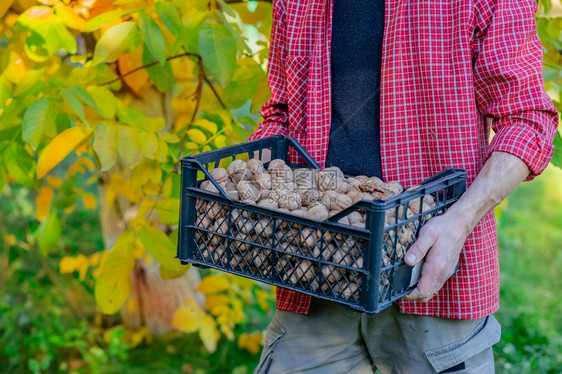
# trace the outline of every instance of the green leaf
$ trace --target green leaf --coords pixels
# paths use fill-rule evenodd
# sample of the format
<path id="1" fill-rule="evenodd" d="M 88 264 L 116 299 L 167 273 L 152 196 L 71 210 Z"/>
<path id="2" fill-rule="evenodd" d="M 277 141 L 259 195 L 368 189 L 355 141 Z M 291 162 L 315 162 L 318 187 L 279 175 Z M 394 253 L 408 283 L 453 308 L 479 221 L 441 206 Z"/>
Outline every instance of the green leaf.
<path id="1" fill-rule="evenodd" d="M 33 157 L 29 155 L 21 144 L 17 143 L 13 143 L 6 147 L 3 154 L 4 158 L 4 162 L 7 172 L 19 183 L 30 188 L 33 186 L 35 179 L 35 175 L 36 165 Z"/>
<path id="2" fill-rule="evenodd" d="M 168 60 L 162 65 L 157 64 L 149 67 L 146 70 L 149 76 L 154 83 L 158 90 L 163 93 L 167 92 L 171 90 L 175 82 L 174 73 Z M 149 51 L 145 48 L 143 48 L 143 53 L 142 60 L 143 64 L 147 64 L 154 61 Z"/>
<path id="3" fill-rule="evenodd" d="M 226 87 L 230 80 L 236 67 L 236 42 L 231 33 L 224 25 L 216 23 L 208 23 L 203 26 L 199 33 L 199 51 L 205 64 L 213 77 L 221 87 Z"/>
<path id="4" fill-rule="evenodd" d="M 118 133 L 118 152 L 121 159 L 128 165 L 133 165 L 138 163 L 141 157 L 141 151 L 139 143 L 139 134 L 137 129 L 129 126 L 119 126 Z"/>
<path id="5" fill-rule="evenodd" d="M 113 249 L 108 253 L 99 276 L 96 280 L 95 291 L 95 296 L 96 302 L 100 311 L 105 314 L 112 314 L 117 312 L 125 302 L 129 296 L 131 290 L 130 277 L 134 267 L 135 261 L 133 251 L 135 238 L 133 231 L 125 231 L 118 239 Z"/>
<path id="6" fill-rule="evenodd" d="M 60 219 L 55 210 L 51 210 L 48 215 L 45 221 L 41 223 L 36 233 L 40 252 L 44 256 L 53 250 L 57 248 L 60 238 L 62 234 L 62 223 Z"/>
<path id="7" fill-rule="evenodd" d="M 12 93 L 12 86 L 8 80 L 2 75 L 0 75 L 0 108 L 3 108 L 5 105 L 7 100 L 11 97 Z"/>
<path id="8" fill-rule="evenodd" d="M 2 192 L 6 182 L 6 171 L 5 171 L 3 166 L 0 163 L 0 195 L 2 195 Z"/>
<path id="9" fill-rule="evenodd" d="M 96 45 L 93 60 L 93 66 L 106 62 L 114 62 L 119 56 L 127 51 L 134 46 L 136 41 L 137 27 L 133 22 L 123 22 L 112 27 L 104 33 Z"/>
<path id="10" fill-rule="evenodd" d="M 16 87 L 14 92 L 14 96 L 39 94 L 39 92 L 43 91 L 44 69 L 31 69 L 27 71 Z"/>
<path id="11" fill-rule="evenodd" d="M 252 66 L 244 66 L 237 69 L 234 73 L 232 80 L 224 90 L 223 95 L 227 106 L 231 108 L 237 108 L 241 106 L 253 96 L 257 89 L 260 79 L 260 69 Z"/>
<path id="12" fill-rule="evenodd" d="M 141 10 L 141 8 L 135 8 L 131 9 L 118 9 L 103 13 L 91 19 L 85 24 L 84 29 L 85 32 L 92 32 L 105 25 L 112 23 L 120 18 L 135 12 Z"/>
<path id="13" fill-rule="evenodd" d="M 102 117 L 109 119 L 114 117 L 117 111 L 118 105 L 117 99 L 107 86 L 91 86 L 86 89 L 88 93 L 95 103 L 95 104 L 98 109 L 98 111 Z"/>
<path id="14" fill-rule="evenodd" d="M 182 265 L 181 269 L 178 271 L 171 270 L 163 266 L 159 266 L 159 272 L 162 279 L 166 280 L 178 278 L 182 276 L 189 270 L 190 266 L 189 267 L 190 264 L 186 265 Z"/>
<path id="15" fill-rule="evenodd" d="M 96 124 L 94 131 L 94 142 L 93 147 L 100 161 L 102 171 L 105 171 L 113 167 L 117 159 L 118 147 L 118 128 L 110 123 L 100 122 Z"/>
<path id="16" fill-rule="evenodd" d="M 31 146 L 33 150 L 36 150 L 47 128 L 51 127 L 55 124 L 56 114 L 54 103 L 50 98 L 45 98 L 37 101 L 30 106 L 26 111 L 24 115 L 22 132 L 23 140 Z"/>
<path id="17" fill-rule="evenodd" d="M 188 139 L 198 144 L 205 144 L 207 140 L 207 138 L 205 134 L 200 130 L 196 129 L 191 129 L 187 131 Z"/>
<path id="18" fill-rule="evenodd" d="M 158 139 L 156 134 L 152 132 L 148 132 L 138 137 L 139 146 L 140 150 L 145 157 L 149 158 L 153 157 L 158 148 Z"/>
<path id="19" fill-rule="evenodd" d="M 173 198 L 161 198 L 157 203 L 156 207 L 159 219 L 163 224 L 170 225 L 177 225 L 179 220 L 179 199 Z"/>
<path id="20" fill-rule="evenodd" d="M 217 1 L 220 5 L 221 9 L 228 15 L 233 18 L 236 18 L 236 14 L 232 8 L 222 0 L 217 0 Z"/>
<path id="21" fill-rule="evenodd" d="M 557 131 L 554 140 L 555 151 L 553 157 L 551 161 L 552 164 L 560 168 L 562 168 L 562 137 L 559 131 Z"/>
<path id="22" fill-rule="evenodd" d="M 119 121 L 130 125 L 138 127 L 142 125 L 146 121 L 146 116 L 142 112 L 137 109 L 130 107 L 124 107 L 118 110 L 118 117 Z"/>
<path id="23" fill-rule="evenodd" d="M 148 227 L 144 226 L 139 233 L 139 239 L 141 240 L 142 244 L 146 250 L 159 264 L 167 269 L 178 272 L 182 270 L 182 265 L 176 258 L 176 248 L 170 239 L 161 231 L 152 227 Z"/>
<path id="24" fill-rule="evenodd" d="M 166 53 L 164 39 L 161 31 L 159 27 L 152 17 L 148 15 L 144 12 L 139 13 L 139 26 L 144 36 L 145 45 L 156 60 L 159 61 L 160 65 L 163 65 L 166 60 Z M 144 47 L 143 51 L 147 49 Z"/>
<path id="25" fill-rule="evenodd" d="M 76 94 L 76 90 L 70 89 L 61 89 L 62 94 L 68 103 L 74 111 L 78 116 L 82 122 L 89 126 L 89 123 L 86 118 L 83 109 L 82 104 L 78 98 Z"/>
<path id="26" fill-rule="evenodd" d="M 77 45 L 76 40 L 72 34 L 68 30 L 62 21 L 62 20 L 57 21 L 59 22 L 54 23 L 52 35 L 53 33 L 58 39 L 59 45 L 63 48 L 70 54 L 75 54 L 77 49 Z"/>
<path id="27" fill-rule="evenodd" d="M 162 21 L 168 30 L 177 38 L 181 29 L 181 22 L 179 14 L 176 8 L 172 5 L 164 1 L 158 1 L 154 4 L 157 13 L 159 17 Z"/>
<path id="28" fill-rule="evenodd" d="M 211 13 L 207 11 L 192 11 L 191 14 L 188 14 L 179 33 L 179 35 L 176 41 L 176 44 L 180 44 L 185 50 L 190 51 L 195 51 L 199 50 L 198 44 L 199 40 L 199 33 L 204 23 Z"/>

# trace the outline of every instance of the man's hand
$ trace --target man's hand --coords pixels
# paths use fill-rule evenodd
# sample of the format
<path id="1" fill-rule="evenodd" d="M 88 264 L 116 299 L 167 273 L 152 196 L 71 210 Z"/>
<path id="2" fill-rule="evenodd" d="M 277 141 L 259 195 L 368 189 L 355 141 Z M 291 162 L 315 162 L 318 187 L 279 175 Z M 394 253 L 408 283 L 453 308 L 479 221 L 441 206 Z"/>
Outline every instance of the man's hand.
<path id="1" fill-rule="evenodd" d="M 418 239 L 408 251 L 405 260 L 408 265 L 413 266 L 425 258 L 425 262 L 422 269 L 421 277 L 416 289 L 410 294 L 405 296 L 404 299 L 409 300 L 420 300 L 425 302 L 432 298 L 454 272 L 459 259 L 460 252 L 468 235 L 467 228 L 460 218 L 446 212 L 443 216 L 439 216 L 434 218 L 421 228 Z"/>
<path id="2" fill-rule="evenodd" d="M 528 167 L 517 157 L 508 153 L 500 152 L 493 152 L 476 179 L 459 200 L 445 214 L 431 219 L 420 231 L 418 239 L 410 248 L 405 257 L 405 261 L 408 265 L 413 266 L 425 258 L 425 262 L 422 269 L 421 276 L 416 289 L 403 299 L 408 300 L 413 300 L 426 302 L 434 296 L 442 287 L 449 277 L 453 274 L 466 239 L 480 220 L 515 189 L 530 173 Z"/>

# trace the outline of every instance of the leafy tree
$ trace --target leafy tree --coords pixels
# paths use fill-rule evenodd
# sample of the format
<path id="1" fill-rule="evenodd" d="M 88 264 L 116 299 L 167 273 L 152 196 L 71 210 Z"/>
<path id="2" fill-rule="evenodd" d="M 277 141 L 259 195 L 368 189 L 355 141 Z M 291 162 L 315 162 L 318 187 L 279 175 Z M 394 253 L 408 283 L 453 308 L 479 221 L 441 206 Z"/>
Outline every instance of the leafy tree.
<path id="1" fill-rule="evenodd" d="M 141 314 L 148 325 L 154 313 L 139 308 L 165 308 L 141 302 L 145 291 L 139 287 L 142 277 L 153 277 L 149 280 L 166 286 L 164 280 L 187 276 L 188 267 L 175 260 L 179 203 L 179 161 L 182 156 L 210 150 L 245 141 L 259 120 L 259 109 L 269 94 L 265 71 L 267 40 L 271 26 L 271 3 L 213 0 L 77 0 L 6 0 L 0 7 L 0 189 L 27 188 L 34 199 L 37 227 L 29 227 L 27 236 L 22 240 L 38 257 L 59 256 L 61 274 L 77 271 L 82 281 L 90 269 L 95 280 L 95 298 L 99 312 L 112 314 L 122 310 L 124 319 L 137 326 Z M 176 310 L 175 325 L 180 330 L 199 331 L 209 351 L 214 351 L 219 334 L 233 338 L 232 328 L 244 318 L 238 315 L 230 325 L 224 321 L 228 311 L 240 313 L 240 295 L 224 288 L 207 289 L 205 293 L 223 292 L 220 309 L 199 307 L 196 325 L 186 325 L 185 304 L 181 297 L 172 298 L 167 309 Z M 100 210 L 106 252 L 64 257 L 60 240 L 68 216 L 78 207 Z M 165 332 L 174 318 L 170 313 L 165 327 L 154 327 L 155 332 Z M 191 296 L 195 293 L 183 293 L 175 283 L 176 294 Z M 199 277 L 192 274 L 188 280 L 197 284 Z M 148 269 L 158 265 L 156 274 Z"/>

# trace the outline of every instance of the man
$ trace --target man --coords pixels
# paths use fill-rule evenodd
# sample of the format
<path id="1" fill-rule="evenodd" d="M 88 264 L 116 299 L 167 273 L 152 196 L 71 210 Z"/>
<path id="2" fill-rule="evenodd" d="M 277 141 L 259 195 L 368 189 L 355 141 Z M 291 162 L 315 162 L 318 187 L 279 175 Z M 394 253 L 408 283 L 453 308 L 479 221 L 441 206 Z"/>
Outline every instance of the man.
<path id="1" fill-rule="evenodd" d="M 278 134 L 294 136 L 322 166 L 339 165 L 345 173 L 377 175 L 388 181 L 397 180 L 410 187 L 448 167 L 466 168 L 469 188 L 460 200 L 445 213 L 426 224 L 404 260 L 411 266 L 425 259 L 418 287 L 397 304 L 372 317 L 350 311 L 341 306 L 281 288 L 277 290 L 277 311 L 266 335 L 266 344 L 256 373 L 370 373 L 375 367 L 383 373 L 493 373 L 492 345 L 500 339 L 500 328 L 492 315 L 499 307 L 499 275 L 496 232 L 492 208 L 506 197 L 519 183 L 539 175 L 551 159 L 558 114 L 544 91 L 542 77 L 542 51 L 534 20 L 535 0 L 435 0 L 413 1 L 274 0 L 272 30 L 268 76 L 272 95 L 262 109 L 264 119 L 252 139 Z M 489 145 L 490 126 L 496 132 Z M 459 271 L 451 277 L 458 261 Z"/>

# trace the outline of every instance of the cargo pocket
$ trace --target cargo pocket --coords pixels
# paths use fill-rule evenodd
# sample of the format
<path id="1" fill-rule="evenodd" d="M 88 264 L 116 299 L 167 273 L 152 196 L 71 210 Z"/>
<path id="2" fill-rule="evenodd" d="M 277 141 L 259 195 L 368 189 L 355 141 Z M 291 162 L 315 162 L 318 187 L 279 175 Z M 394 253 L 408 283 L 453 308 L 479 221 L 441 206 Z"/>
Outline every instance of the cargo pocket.
<path id="1" fill-rule="evenodd" d="M 489 357 L 483 353 L 482 360 L 471 360 L 470 359 L 485 351 L 499 341 L 501 336 L 501 326 L 493 316 L 489 316 L 484 318 L 483 322 L 480 327 L 465 339 L 440 347 L 429 350 L 424 353 L 437 374 L 438 373 L 465 373 L 482 372 L 479 368 L 487 363 L 483 360 L 487 361 Z"/>
<path id="2" fill-rule="evenodd" d="M 259 364 L 254 373 L 257 374 L 266 374 L 268 371 L 273 360 L 273 354 L 276 346 L 278 342 L 281 338 L 286 332 L 285 328 L 280 324 L 275 315 L 274 315 L 266 333 L 265 340 L 265 344 L 261 356 Z"/>

